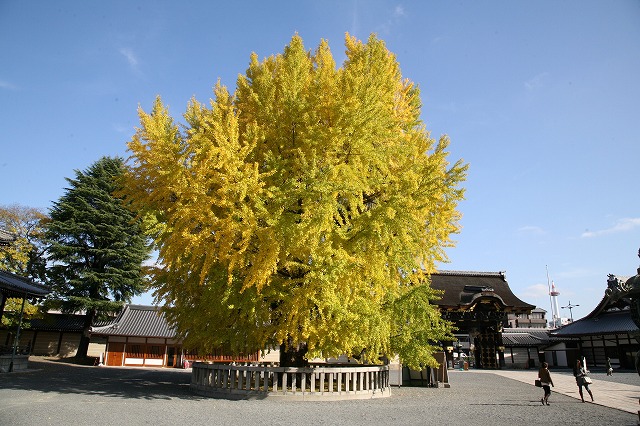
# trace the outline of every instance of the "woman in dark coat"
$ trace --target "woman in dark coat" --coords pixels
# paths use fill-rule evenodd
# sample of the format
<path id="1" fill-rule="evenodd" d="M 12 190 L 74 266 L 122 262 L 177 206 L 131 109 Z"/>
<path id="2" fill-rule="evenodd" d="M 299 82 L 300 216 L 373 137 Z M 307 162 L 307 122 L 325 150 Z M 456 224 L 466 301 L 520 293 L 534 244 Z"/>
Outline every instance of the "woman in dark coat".
<path id="1" fill-rule="evenodd" d="M 544 395 L 540 402 L 544 405 L 550 405 L 548 399 L 551 394 L 550 386 L 554 386 L 553 382 L 551 378 L 550 373 L 548 369 L 548 363 L 543 361 L 541 368 L 539 369 L 538 376 L 541 382 L 542 387 L 544 390 Z"/>
<path id="2" fill-rule="evenodd" d="M 581 360 L 577 360 L 575 369 L 574 374 L 576 378 L 576 382 L 579 388 L 579 393 L 582 401 L 584 404 L 583 390 L 583 386 L 590 395 L 592 403 L 594 400 L 592 392 L 589 387 L 589 383 L 586 382 L 584 378 L 588 376 L 589 372 L 582 364 Z"/>

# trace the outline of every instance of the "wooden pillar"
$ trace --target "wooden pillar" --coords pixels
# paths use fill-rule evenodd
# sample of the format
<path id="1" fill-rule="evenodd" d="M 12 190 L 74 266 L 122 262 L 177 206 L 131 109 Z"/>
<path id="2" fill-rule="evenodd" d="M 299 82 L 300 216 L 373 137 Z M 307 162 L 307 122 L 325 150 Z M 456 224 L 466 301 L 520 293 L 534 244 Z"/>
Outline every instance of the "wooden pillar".
<path id="1" fill-rule="evenodd" d="M 33 333 L 32 342 L 30 346 L 29 356 L 30 355 L 32 355 L 36 342 L 37 336 L 39 331 L 38 330 L 34 330 Z"/>
<path id="2" fill-rule="evenodd" d="M 4 309 L 6 302 L 7 297 L 4 293 L 0 293 L 0 323 L 3 316 Z"/>
<path id="3" fill-rule="evenodd" d="M 61 331 L 60 330 L 59 335 L 58 342 L 55 355 L 60 355 L 61 348 L 63 337 L 63 332 Z"/>
<path id="4" fill-rule="evenodd" d="M 15 339 L 11 356 L 11 359 L 9 367 L 9 372 L 13 372 L 14 363 L 14 359 L 16 354 L 17 347 L 19 343 L 20 332 L 22 324 L 26 294 L 25 294 L 22 299 L 22 303 L 19 320 Z"/>
<path id="5" fill-rule="evenodd" d="M 167 340 L 165 337 L 164 342 L 164 350 L 162 367 L 167 367 L 168 361 L 168 347 Z"/>

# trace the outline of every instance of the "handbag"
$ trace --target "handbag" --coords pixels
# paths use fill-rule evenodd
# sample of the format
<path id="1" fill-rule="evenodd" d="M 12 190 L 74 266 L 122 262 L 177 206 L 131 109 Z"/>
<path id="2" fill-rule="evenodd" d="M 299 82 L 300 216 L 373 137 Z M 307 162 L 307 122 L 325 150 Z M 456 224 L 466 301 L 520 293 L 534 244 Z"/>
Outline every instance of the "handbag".
<path id="1" fill-rule="evenodd" d="M 542 387 L 541 380 L 537 379 L 535 381 L 535 386 L 538 387 Z"/>
<path id="2" fill-rule="evenodd" d="M 593 383 L 590 377 L 588 376 L 584 376 L 583 379 L 583 384 L 591 384 Z"/>

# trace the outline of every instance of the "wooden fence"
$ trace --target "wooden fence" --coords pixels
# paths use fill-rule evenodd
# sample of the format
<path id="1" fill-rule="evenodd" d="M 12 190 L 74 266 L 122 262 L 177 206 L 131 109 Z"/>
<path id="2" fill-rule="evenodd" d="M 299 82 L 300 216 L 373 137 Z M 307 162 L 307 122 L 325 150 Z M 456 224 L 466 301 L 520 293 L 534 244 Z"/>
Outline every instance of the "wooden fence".
<path id="1" fill-rule="evenodd" d="M 265 365 L 237 365 L 196 362 L 192 367 L 191 390 L 197 394 L 212 397 L 239 399 L 274 397 L 297 400 L 330 400 L 378 398 L 390 396 L 389 373 L 389 366 L 318 366 L 301 368 L 285 367 L 276 367 Z"/>

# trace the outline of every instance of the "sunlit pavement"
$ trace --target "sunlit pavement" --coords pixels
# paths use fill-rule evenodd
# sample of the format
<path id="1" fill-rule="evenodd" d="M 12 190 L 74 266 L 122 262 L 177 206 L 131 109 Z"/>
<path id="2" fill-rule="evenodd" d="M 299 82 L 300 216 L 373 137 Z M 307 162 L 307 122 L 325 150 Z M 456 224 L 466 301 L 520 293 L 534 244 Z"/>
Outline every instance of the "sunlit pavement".
<path id="1" fill-rule="evenodd" d="M 640 408 L 640 377 L 634 371 L 624 373 L 616 373 L 605 380 L 601 377 L 606 377 L 605 373 L 590 374 L 593 382 L 590 386 L 595 399 L 593 403 L 637 414 Z M 553 393 L 557 392 L 575 398 L 580 399 L 575 377 L 568 371 L 551 371 L 551 375 L 554 385 L 549 402 L 553 403 Z M 522 382 L 529 383 L 533 387 L 537 374 L 537 370 L 468 370 L 472 374 L 495 374 Z M 587 392 L 583 391 L 586 403 L 592 403 Z M 637 385 L 620 382 L 631 382 L 637 380 Z M 540 390 L 541 396 L 544 391 Z M 617 376 L 620 380 L 616 381 Z"/>

